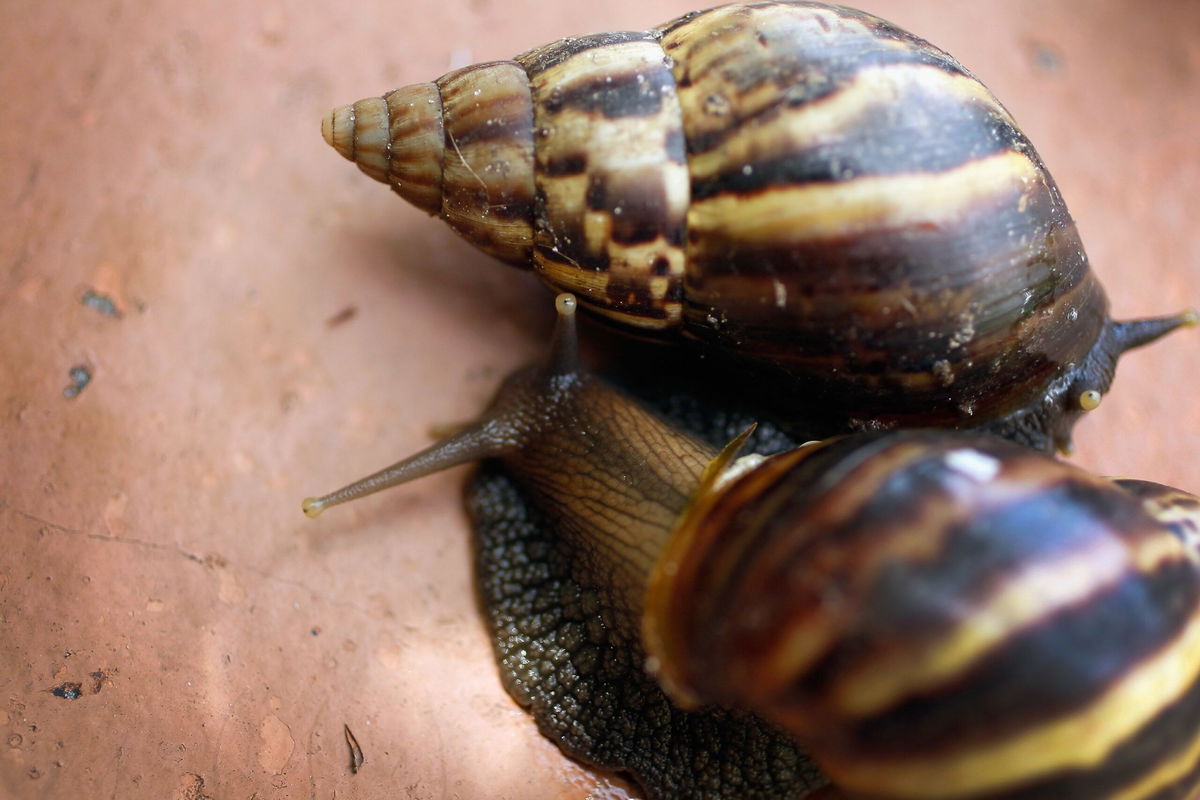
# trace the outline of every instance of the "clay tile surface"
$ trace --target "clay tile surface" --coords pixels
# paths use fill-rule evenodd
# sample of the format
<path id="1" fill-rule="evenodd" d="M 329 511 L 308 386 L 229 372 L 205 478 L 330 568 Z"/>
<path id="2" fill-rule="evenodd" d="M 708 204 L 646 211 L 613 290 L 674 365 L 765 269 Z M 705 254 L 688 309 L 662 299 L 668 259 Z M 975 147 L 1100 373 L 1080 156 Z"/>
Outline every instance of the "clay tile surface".
<path id="1" fill-rule="evenodd" d="M 434 77 L 465 63 L 498 59 L 569 34 L 648 27 L 691 9 L 681 2 L 540 3 L 490 0 L 215 3 L 0 3 L 0 214 L 0 771 L 0 798 L 622 798 L 630 787 L 565 759 L 502 689 L 475 602 L 459 469 L 308 521 L 298 502 L 426 445 L 430 426 L 472 418 L 509 370 L 542 352 L 552 315 L 549 295 L 528 276 L 491 261 L 337 157 L 320 139 L 319 120 L 333 106 Z M 1038 147 L 1068 201 L 1117 317 L 1161 314 L 1200 304 L 1200 142 L 1200 5 L 1165 1 L 865 2 L 861 4 L 951 51 L 996 91 Z M 1077 464 L 1200 490 L 1200 348 L 1193 330 L 1127 357 L 1102 408 L 1077 428 Z M 353 774 L 343 726 L 353 731 L 366 761 Z"/>

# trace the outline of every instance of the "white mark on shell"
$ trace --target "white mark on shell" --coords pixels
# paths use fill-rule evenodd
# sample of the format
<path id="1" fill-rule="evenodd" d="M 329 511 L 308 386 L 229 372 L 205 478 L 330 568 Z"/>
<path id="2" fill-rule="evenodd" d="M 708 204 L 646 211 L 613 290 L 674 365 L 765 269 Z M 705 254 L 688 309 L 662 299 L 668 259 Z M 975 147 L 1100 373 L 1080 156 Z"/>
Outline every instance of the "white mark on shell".
<path id="1" fill-rule="evenodd" d="M 787 288 L 781 281 L 775 280 L 773 285 L 775 302 L 777 307 L 781 309 L 785 308 L 787 300 Z"/>
<path id="2" fill-rule="evenodd" d="M 964 448 L 951 451 L 945 455 L 943 460 L 949 469 L 979 483 L 987 482 L 997 475 L 1001 467 L 999 460 L 977 450 Z"/>
<path id="3" fill-rule="evenodd" d="M 955 377 L 949 360 L 942 359 L 935 362 L 933 366 L 933 373 L 944 387 L 948 387 L 954 383 Z"/>

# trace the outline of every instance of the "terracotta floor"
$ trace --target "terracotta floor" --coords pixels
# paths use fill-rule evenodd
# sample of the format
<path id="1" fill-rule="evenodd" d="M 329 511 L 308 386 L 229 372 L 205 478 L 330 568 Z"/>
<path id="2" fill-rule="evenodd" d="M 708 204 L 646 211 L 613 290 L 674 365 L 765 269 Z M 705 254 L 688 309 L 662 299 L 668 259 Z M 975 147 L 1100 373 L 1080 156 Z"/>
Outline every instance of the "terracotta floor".
<path id="1" fill-rule="evenodd" d="M 649 26 L 689 9 L 681 2 L 546 3 L 451 0 L 430 4 L 365 0 L 344 4 L 63 1 L 0 4 L 0 210 L 0 436 L 5 452 L 0 492 L 0 797 L 229 798 L 571 798 L 624 796 L 619 783 L 566 762 L 501 690 L 474 603 L 457 470 L 310 522 L 299 514 L 299 498 L 376 468 L 424 444 L 430 425 L 471 418 L 506 371 L 541 351 L 551 315 L 546 295 L 525 277 L 492 264 L 329 152 L 317 129 L 328 107 L 575 33 Z M 1169 0 L 937 1 L 863 3 L 950 50 L 981 76 L 1013 111 L 1056 174 L 1119 317 L 1170 312 L 1200 302 L 1200 5 Z M 1077 430 L 1078 462 L 1103 473 L 1129 474 L 1200 489 L 1200 342 L 1193 331 L 1128 357 L 1105 406 Z M 352 729 L 367 759 L 352 775 L 342 726 Z M 72 398 L 72 371 L 91 380 Z"/>

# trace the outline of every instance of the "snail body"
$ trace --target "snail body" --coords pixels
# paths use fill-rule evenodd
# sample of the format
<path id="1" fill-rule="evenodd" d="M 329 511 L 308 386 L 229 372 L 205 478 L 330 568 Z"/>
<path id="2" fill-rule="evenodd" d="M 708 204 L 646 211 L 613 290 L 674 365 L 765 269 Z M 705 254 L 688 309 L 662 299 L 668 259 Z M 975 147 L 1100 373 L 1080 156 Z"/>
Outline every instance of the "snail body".
<path id="1" fill-rule="evenodd" d="M 845 796 L 881 800 L 925 798 L 1184 798 L 1200 789 L 1200 552 L 1194 547 L 1200 500 L 1173 489 L 1099 479 L 1028 449 L 975 434 L 927 431 L 868 434 L 804 446 L 772 457 L 735 459 L 737 445 L 719 449 L 680 432 L 577 366 L 574 352 L 573 301 L 561 296 L 554 357 L 509 379 L 481 420 L 438 445 L 345 489 L 304 504 L 307 513 L 464 461 L 494 456 L 526 491 L 572 559 L 571 570 L 578 583 L 602 587 L 615 625 L 626 619 L 640 631 L 648 668 L 670 696 L 685 708 L 707 703 L 756 714 L 798 741 Z M 807 780 L 781 789 L 680 792 L 688 796 L 809 796 L 820 785 Z M 475 521 L 504 518 L 494 502 L 479 502 Z M 659 796 L 674 796 L 671 786 L 652 784 Z M 726 753 L 696 754 L 699 763 Z M 787 774 L 808 774 L 788 761 Z M 551 668 L 546 681 L 564 682 Z"/>
<path id="2" fill-rule="evenodd" d="M 690 341 L 769 381 L 798 413 L 833 408 L 860 427 L 931 426 L 982 428 L 1042 449 L 1069 448 L 1072 423 L 1107 392 L 1120 353 L 1195 320 L 1195 315 L 1115 323 L 1059 191 L 1036 151 L 997 99 L 952 57 L 924 41 L 864 12 L 807 2 L 762 2 L 724 6 L 683 16 L 651 31 L 607 33 L 562 40 L 504 61 L 475 65 L 330 112 L 322 126 L 327 141 L 367 172 L 498 259 L 533 270 L 554 290 L 573 292 L 587 310 L 639 334 Z"/>

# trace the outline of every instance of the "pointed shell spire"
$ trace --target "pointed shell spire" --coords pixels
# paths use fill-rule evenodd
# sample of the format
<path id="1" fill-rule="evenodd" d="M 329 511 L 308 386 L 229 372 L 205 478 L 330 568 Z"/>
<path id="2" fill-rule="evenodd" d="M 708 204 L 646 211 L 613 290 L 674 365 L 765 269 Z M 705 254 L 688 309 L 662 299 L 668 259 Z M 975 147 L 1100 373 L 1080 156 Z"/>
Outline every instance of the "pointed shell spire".
<path id="1" fill-rule="evenodd" d="M 527 75 L 517 62 L 503 61 L 466 67 L 443 76 L 434 82 L 401 87 L 380 98 L 368 98 L 332 111 L 322 120 L 322 133 L 327 143 L 369 176 L 389 185 L 408 202 L 442 219 L 474 245 L 497 258 L 519 266 L 529 266 L 532 257 L 534 188 L 533 165 L 533 112 Z"/>
<path id="2" fill-rule="evenodd" d="M 364 173 L 376 180 L 388 184 L 407 201 L 431 214 L 441 212 L 444 147 L 441 100 L 436 84 L 421 83 L 397 89 L 380 98 L 369 98 L 330 111 L 322 120 L 322 134 L 326 142 L 344 157 L 357 164 Z"/>

